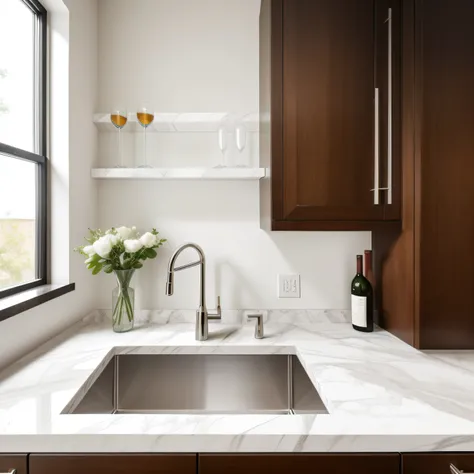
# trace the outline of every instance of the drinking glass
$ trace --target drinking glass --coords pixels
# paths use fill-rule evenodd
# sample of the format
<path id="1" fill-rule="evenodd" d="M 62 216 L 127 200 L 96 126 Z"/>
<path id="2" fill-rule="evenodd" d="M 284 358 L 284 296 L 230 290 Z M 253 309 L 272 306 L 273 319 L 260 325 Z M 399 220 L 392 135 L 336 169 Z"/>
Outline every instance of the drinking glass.
<path id="1" fill-rule="evenodd" d="M 111 122 L 114 126 L 114 127 L 118 129 L 118 143 L 119 163 L 114 166 L 117 168 L 124 168 L 123 158 L 122 143 L 122 130 L 128 122 L 128 115 L 126 111 L 122 110 L 116 110 L 110 114 L 110 118 Z"/>
<path id="2" fill-rule="evenodd" d="M 242 158 L 242 154 L 246 147 L 247 141 L 247 129 L 245 125 L 241 122 L 237 124 L 235 131 L 235 135 L 236 145 L 239 152 L 240 157 Z M 246 165 L 247 164 L 241 162 L 241 158 L 239 161 L 240 162 L 237 166 L 241 167 L 245 167 Z"/>
<path id="3" fill-rule="evenodd" d="M 218 145 L 220 150 L 222 154 L 222 162 L 215 167 L 217 168 L 222 168 L 226 167 L 226 153 L 228 146 L 228 137 L 227 130 L 225 126 L 221 126 L 218 130 Z"/>
<path id="4" fill-rule="evenodd" d="M 142 168 L 151 168 L 147 162 L 147 128 L 153 123 L 154 119 L 154 114 L 150 112 L 147 108 L 141 108 L 137 113 L 137 118 L 139 123 L 144 129 L 144 160 L 143 164 L 138 167 Z"/>

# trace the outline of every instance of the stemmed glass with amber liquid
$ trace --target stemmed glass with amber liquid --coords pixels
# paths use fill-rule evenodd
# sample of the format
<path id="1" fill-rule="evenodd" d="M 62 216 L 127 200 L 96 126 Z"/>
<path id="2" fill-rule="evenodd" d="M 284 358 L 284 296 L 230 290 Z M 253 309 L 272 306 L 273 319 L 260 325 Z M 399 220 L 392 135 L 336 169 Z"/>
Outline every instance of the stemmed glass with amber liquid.
<path id="1" fill-rule="evenodd" d="M 150 168 L 147 162 L 147 128 L 153 123 L 154 119 L 154 114 L 150 112 L 147 108 L 142 108 L 137 114 L 137 118 L 139 123 L 144 129 L 144 161 L 142 165 L 139 166 L 142 168 Z"/>
<path id="2" fill-rule="evenodd" d="M 128 122 L 128 115 L 126 111 L 117 110 L 111 113 L 110 118 L 111 122 L 114 126 L 114 127 L 118 129 L 118 143 L 119 163 L 114 167 L 119 168 L 124 168 L 123 158 L 122 143 L 122 138 L 121 134 L 122 130 Z"/>

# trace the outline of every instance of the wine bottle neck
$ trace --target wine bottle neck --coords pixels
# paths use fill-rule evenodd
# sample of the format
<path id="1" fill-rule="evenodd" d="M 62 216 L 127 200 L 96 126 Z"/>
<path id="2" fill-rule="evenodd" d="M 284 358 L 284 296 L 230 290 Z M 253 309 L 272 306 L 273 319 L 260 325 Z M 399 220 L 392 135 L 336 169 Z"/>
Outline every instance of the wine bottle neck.
<path id="1" fill-rule="evenodd" d="M 362 255 L 358 255 L 357 258 L 357 274 L 362 274 L 363 272 L 363 259 Z"/>

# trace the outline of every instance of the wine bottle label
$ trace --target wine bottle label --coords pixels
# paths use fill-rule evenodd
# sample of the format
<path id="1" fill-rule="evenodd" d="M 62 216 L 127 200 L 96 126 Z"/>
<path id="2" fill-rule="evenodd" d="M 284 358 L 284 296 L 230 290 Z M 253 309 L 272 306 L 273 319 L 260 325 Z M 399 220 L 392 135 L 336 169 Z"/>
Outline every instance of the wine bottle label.
<path id="1" fill-rule="evenodd" d="M 367 326 L 367 297 L 362 297 L 354 295 L 351 295 L 351 304 L 352 320 L 352 324 L 359 327 L 366 328 Z"/>

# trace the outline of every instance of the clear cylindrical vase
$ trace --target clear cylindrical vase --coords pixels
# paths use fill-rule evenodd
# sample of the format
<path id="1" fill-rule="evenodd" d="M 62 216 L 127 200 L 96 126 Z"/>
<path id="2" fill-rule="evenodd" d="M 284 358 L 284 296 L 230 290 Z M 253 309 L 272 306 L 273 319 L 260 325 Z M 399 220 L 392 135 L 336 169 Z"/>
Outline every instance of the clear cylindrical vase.
<path id="1" fill-rule="evenodd" d="M 129 285 L 134 274 L 134 270 L 118 270 L 114 272 L 117 282 L 117 287 L 113 290 L 112 297 L 112 314 L 113 330 L 118 333 L 128 332 L 134 328 L 134 302 L 135 290 Z"/>

